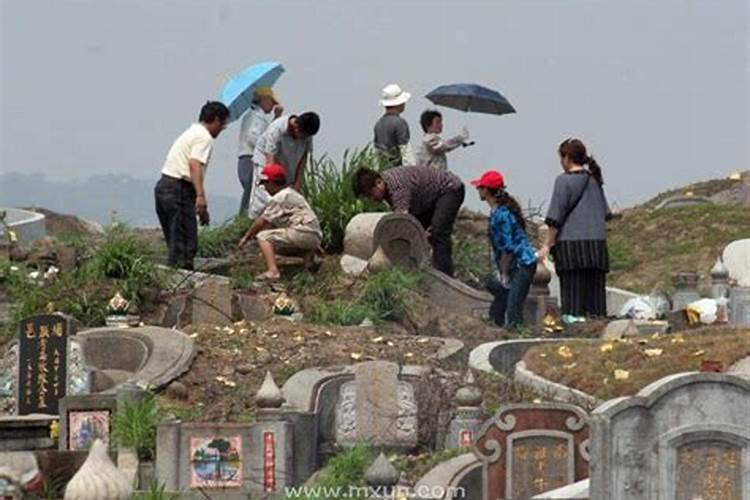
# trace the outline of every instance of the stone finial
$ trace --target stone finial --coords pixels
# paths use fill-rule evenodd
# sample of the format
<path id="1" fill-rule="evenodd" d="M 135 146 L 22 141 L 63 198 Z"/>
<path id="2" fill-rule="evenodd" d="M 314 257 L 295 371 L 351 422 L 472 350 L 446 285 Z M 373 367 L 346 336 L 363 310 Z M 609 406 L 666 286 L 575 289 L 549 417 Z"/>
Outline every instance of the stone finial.
<path id="1" fill-rule="evenodd" d="M 100 440 L 96 438 L 85 462 L 67 485 L 64 496 L 64 500 L 127 500 L 132 496 L 133 489 L 124 473 L 117 469 L 108 455 L 106 445 Z"/>
<path id="2" fill-rule="evenodd" d="M 382 487 L 389 488 L 395 485 L 399 478 L 399 474 L 397 470 L 382 452 L 370 466 L 367 470 L 365 475 L 367 483 L 373 487 Z"/>
<path id="3" fill-rule="evenodd" d="M 265 378 L 260 388 L 256 394 L 256 406 L 259 408 L 280 408 L 284 401 L 284 398 L 279 388 L 275 382 L 270 371 L 267 371 Z"/>
<path id="4" fill-rule="evenodd" d="M 388 269 L 393 266 L 391 261 L 383 249 L 382 246 L 378 246 L 376 250 L 373 254 L 368 261 L 368 270 L 375 272 L 379 272 Z"/>
<path id="5" fill-rule="evenodd" d="M 713 281 L 724 281 L 729 279 L 729 270 L 724 264 L 722 259 L 718 258 L 715 264 L 711 270 L 710 274 Z"/>
<path id="6" fill-rule="evenodd" d="M 463 385 L 456 391 L 455 400 L 458 406 L 463 407 L 477 407 L 481 405 L 482 401 L 482 392 L 475 384 L 475 380 L 473 374 L 469 368 L 463 378 Z"/>
<path id="7" fill-rule="evenodd" d="M 532 281 L 530 295 L 537 296 L 550 295 L 549 284 L 552 278 L 551 272 L 549 270 L 543 262 L 538 262 L 536 271 Z"/>

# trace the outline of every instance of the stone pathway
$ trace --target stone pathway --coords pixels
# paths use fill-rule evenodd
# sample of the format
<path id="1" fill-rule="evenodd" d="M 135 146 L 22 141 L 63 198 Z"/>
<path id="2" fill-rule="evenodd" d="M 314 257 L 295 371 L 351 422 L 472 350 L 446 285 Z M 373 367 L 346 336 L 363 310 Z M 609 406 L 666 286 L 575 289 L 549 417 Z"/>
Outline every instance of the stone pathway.
<path id="1" fill-rule="evenodd" d="M 739 376 L 745 378 L 750 379 L 750 355 L 736 362 L 731 366 L 729 367 L 728 372 Z"/>

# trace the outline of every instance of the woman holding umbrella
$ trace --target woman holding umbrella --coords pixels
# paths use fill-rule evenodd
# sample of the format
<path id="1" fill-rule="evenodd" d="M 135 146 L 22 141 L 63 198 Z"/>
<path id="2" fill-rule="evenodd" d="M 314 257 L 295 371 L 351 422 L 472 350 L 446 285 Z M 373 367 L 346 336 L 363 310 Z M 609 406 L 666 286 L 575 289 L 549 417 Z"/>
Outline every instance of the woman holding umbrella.
<path id="1" fill-rule="evenodd" d="M 606 240 L 606 221 L 612 217 L 603 189 L 602 169 L 594 159 L 588 155 L 586 147 L 579 139 L 569 138 L 562 142 L 558 149 L 561 165 L 564 171 L 556 180 L 551 201 L 545 222 L 549 228 L 545 243 L 538 256 L 541 262 L 552 252 L 561 288 L 561 308 L 563 314 L 584 317 L 606 317 L 606 274 L 609 270 L 608 250 Z"/>
<path id="2" fill-rule="evenodd" d="M 253 179 L 254 165 L 252 160 L 256 142 L 269 126 L 273 119 L 278 118 L 283 112 L 283 108 L 278 102 L 270 87 L 261 87 L 254 91 L 253 103 L 250 108 L 245 114 L 241 122 L 239 143 L 238 172 L 238 177 L 243 189 L 239 211 L 239 215 L 247 215 L 248 211 L 251 193 L 254 186 Z"/>

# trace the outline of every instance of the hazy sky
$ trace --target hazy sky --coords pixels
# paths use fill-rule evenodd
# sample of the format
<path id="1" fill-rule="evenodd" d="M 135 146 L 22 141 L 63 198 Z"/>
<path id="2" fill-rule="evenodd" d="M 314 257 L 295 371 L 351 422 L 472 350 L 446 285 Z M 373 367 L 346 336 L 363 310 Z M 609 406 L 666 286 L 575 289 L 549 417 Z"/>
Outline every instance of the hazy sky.
<path id="1" fill-rule="evenodd" d="M 444 111 L 447 134 L 467 123 L 477 145 L 450 155 L 449 166 L 466 180 L 492 167 L 505 173 L 511 190 L 522 201 L 547 199 L 559 167 L 555 149 L 562 138 L 579 135 L 604 167 L 609 198 L 620 205 L 632 204 L 669 187 L 750 168 L 750 96 L 749 17 L 747 0 L 657 0 L 378 1 L 82 0 L 0 0 L 0 142 L 0 171 L 42 172 L 56 179 L 74 179 L 109 172 L 156 180 L 169 144 L 193 121 L 205 100 L 216 96 L 226 77 L 257 61 L 279 60 L 287 69 L 276 88 L 288 111 L 318 110 L 323 123 L 314 148 L 339 158 L 344 148 L 366 144 L 381 110 L 378 103 L 381 87 L 394 81 L 415 95 L 405 111 L 415 143 L 422 137 L 418 116 L 430 104 L 422 96 L 439 84 L 474 81 L 500 90 L 518 110 L 518 115 L 493 116 Z M 238 128 L 235 123 L 220 136 L 208 174 L 209 204 L 211 193 L 241 194 L 235 171 Z M 480 205 L 471 191 L 466 199 L 475 207 Z"/>

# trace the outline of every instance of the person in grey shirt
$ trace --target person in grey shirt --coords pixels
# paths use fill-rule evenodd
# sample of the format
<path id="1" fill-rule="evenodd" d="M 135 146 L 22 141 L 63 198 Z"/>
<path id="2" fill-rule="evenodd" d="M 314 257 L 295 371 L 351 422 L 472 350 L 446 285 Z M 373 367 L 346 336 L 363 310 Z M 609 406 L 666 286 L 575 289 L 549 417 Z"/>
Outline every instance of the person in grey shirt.
<path id="1" fill-rule="evenodd" d="M 376 149 L 386 156 L 389 166 L 410 165 L 417 163 L 409 145 L 410 135 L 408 123 L 400 115 L 405 109 L 406 102 L 410 99 L 411 94 L 402 90 L 397 84 L 389 84 L 383 89 L 381 103 L 385 109 L 385 113 L 376 123 L 374 127 L 374 136 L 373 143 Z"/>
<path id="2" fill-rule="evenodd" d="M 539 250 L 538 259 L 543 262 L 552 251 L 556 272 L 560 278 L 562 314 L 586 317 L 606 317 L 606 275 L 609 270 L 609 259 L 606 239 L 607 235 L 606 221 L 612 217 L 603 188 L 602 168 L 588 153 L 585 146 L 580 140 L 571 138 L 562 142 L 558 150 L 562 167 L 564 171 L 556 180 L 551 201 L 545 221 L 549 228 L 544 246 Z"/>
<path id="3" fill-rule="evenodd" d="M 255 146 L 253 157 L 253 161 L 256 172 L 256 179 L 260 178 L 260 172 L 265 165 L 274 164 L 282 165 L 286 169 L 287 175 L 287 183 L 300 192 L 305 167 L 308 157 L 312 154 L 313 142 L 313 137 L 319 131 L 320 123 L 318 115 L 313 112 L 308 112 L 297 115 L 288 115 L 282 116 L 273 121 L 258 139 Z M 271 197 L 262 185 L 256 184 L 251 195 L 249 214 L 251 218 L 257 217 L 269 202 Z"/>

